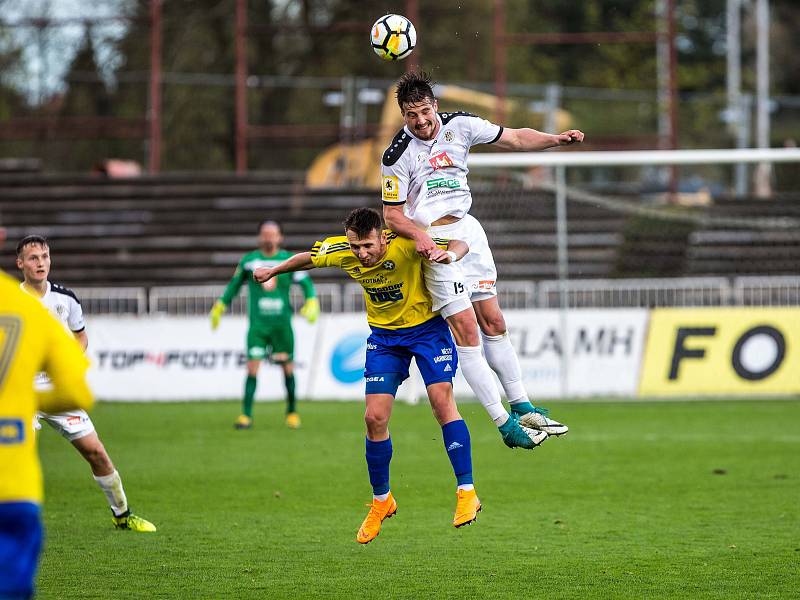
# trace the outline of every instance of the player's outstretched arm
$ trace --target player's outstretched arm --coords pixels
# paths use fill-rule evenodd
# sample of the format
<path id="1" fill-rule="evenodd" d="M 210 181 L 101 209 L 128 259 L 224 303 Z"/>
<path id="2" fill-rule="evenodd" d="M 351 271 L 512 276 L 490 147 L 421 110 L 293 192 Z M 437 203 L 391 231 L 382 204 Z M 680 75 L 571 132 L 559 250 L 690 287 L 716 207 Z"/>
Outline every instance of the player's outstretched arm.
<path id="1" fill-rule="evenodd" d="M 414 240 L 416 244 L 416 251 L 423 256 L 427 258 L 431 258 L 431 253 L 435 251 L 437 247 L 435 242 L 431 238 L 429 234 L 422 230 L 410 219 L 404 214 L 402 205 L 384 205 L 383 213 L 384 219 L 388 227 L 399 235 Z"/>
<path id="2" fill-rule="evenodd" d="M 280 274 L 315 268 L 311 258 L 311 252 L 302 252 L 295 255 L 273 267 L 261 267 L 254 270 L 253 275 L 256 282 L 263 283 Z"/>
<path id="3" fill-rule="evenodd" d="M 504 128 L 503 132 L 494 145 L 505 150 L 518 151 L 539 151 L 554 147 L 569 145 L 582 142 L 585 134 L 579 130 L 568 130 L 560 134 L 549 134 L 529 128 L 514 129 L 510 128 Z"/>

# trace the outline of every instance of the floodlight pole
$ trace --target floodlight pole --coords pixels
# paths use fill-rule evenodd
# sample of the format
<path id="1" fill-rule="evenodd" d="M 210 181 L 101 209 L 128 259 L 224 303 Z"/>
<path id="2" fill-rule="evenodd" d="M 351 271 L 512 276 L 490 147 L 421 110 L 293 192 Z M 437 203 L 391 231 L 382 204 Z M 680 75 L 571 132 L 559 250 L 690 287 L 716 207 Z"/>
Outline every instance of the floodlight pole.
<path id="1" fill-rule="evenodd" d="M 418 0 L 406 0 L 405 16 L 409 19 L 412 24 L 416 24 L 415 27 L 420 24 L 418 4 Z M 417 32 L 417 46 L 412 54 L 408 57 L 407 66 L 407 71 L 416 71 L 420 65 L 421 59 L 421 54 L 419 30 Z"/>
<path id="2" fill-rule="evenodd" d="M 248 125 L 247 116 L 247 48 L 246 44 L 247 22 L 247 0 L 236 0 L 235 52 L 236 56 L 235 77 L 235 151 L 236 174 L 243 174 L 247 172 L 247 129 Z"/>
<path id="3" fill-rule="evenodd" d="M 561 164 L 556 167 L 556 216 L 557 238 L 557 257 L 559 292 L 560 366 L 560 394 L 562 398 L 566 398 L 569 390 L 569 352 L 570 346 L 568 334 L 568 310 L 569 306 L 568 291 L 569 268 L 568 259 L 568 244 L 566 186 L 566 166 Z"/>
<path id="4" fill-rule="evenodd" d="M 159 172 L 160 168 L 161 142 L 161 78 L 162 28 L 162 0 L 150 0 L 150 74 L 149 97 L 149 138 L 148 169 L 149 173 L 154 174 Z"/>

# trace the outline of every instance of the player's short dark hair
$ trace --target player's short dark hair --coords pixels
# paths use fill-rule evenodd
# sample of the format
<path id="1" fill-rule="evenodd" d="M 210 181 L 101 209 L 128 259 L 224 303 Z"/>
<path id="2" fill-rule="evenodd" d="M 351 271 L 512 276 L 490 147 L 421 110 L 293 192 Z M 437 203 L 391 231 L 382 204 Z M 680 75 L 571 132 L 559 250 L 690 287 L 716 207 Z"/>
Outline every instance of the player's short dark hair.
<path id="1" fill-rule="evenodd" d="M 282 231 L 279 223 L 273 220 L 267 219 L 262 221 L 261 221 L 258 226 L 257 232 L 260 233 L 261 229 L 266 225 L 274 226 L 278 228 L 279 232 L 281 232 Z"/>
<path id="2" fill-rule="evenodd" d="M 36 245 L 44 247 L 49 247 L 48 240 L 44 237 L 40 235 L 32 234 L 33 235 L 28 235 L 22 238 L 17 245 L 16 250 L 17 257 L 21 255 L 25 247 L 32 245 Z"/>
<path id="3" fill-rule="evenodd" d="M 404 104 L 409 103 L 417 103 L 427 101 L 433 102 L 435 98 L 432 87 L 433 85 L 431 75 L 424 71 L 409 71 L 402 76 L 398 81 L 396 87 L 396 95 L 399 106 L 402 110 Z"/>
<path id="4" fill-rule="evenodd" d="M 379 234 L 382 230 L 382 220 L 381 216 L 376 210 L 369 208 L 361 207 L 350 212 L 344 222 L 345 231 L 353 231 L 359 239 L 366 239 L 372 231 L 377 230 Z"/>

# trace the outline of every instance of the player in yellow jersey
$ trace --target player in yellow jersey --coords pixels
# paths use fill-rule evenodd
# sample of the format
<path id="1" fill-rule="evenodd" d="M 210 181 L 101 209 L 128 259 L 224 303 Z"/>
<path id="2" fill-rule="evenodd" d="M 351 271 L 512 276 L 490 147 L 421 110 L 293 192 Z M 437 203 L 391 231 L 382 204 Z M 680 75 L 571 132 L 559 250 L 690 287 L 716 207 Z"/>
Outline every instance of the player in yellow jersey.
<path id="1" fill-rule="evenodd" d="M 421 264 L 423 259 L 416 251 L 414 242 L 383 230 L 380 216 L 375 210 L 360 208 L 351 212 L 345 221 L 345 236 L 335 236 L 316 243 L 311 251 L 298 254 L 274 267 L 254 270 L 254 278 L 261 283 L 281 273 L 331 266 L 340 267 L 363 286 L 367 308 L 367 319 L 372 332 L 368 339 L 365 372 L 366 461 L 374 496 L 369 511 L 357 534 L 358 543 L 368 543 L 379 534 L 383 520 L 396 514 L 397 505 L 389 487 L 389 466 L 393 450 L 388 424 L 397 387 L 408 375 L 410 360 L 414 357 L 425 382 L 433 413 L 442 428 L 444 444 L 457 480 L 457 503 L 453 526 L 458 527 L 474 522 L 481 507 L 473 483 L 469 432 L 454 403 L 452 382 L 457 366 L 457 358 L 452 337 L 445 321 L 432 308 L 431 298 L 423 281 Z M 436 240 L 438 249 L 430 254 L 430 260 L 445 263 L 456 262 L 468 252 L 467 244 L 457 240 Z"/>
<path id="2" fill-rule="evenodd" d="M 31 424 L 37 410 L 56 411 L 91 408 L 93 398 L 85 379 L 88 362 L 78 344 L 38 301 L 21 290 L 17 281 L 0 271 L 0 598 L 28 598 L 32 596 L 35 573 L 42 542 L 40 507 L 43 497 L 42 474 L 36 450 L 36 438 Z M 36 373 L 46 371 L 52 382 L 52 389 L 36 393 L 33 385 Z"/>

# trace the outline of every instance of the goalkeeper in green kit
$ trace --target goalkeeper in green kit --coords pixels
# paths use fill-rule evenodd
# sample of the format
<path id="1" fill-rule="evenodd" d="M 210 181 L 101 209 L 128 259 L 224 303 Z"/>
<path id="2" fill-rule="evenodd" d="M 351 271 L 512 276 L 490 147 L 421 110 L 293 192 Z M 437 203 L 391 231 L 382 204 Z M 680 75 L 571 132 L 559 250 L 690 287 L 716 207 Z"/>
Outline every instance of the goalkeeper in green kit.
<path id="1" fill-rule="evenodd" d="M 319 316 L 320 309 L 313 284 L 306 272 L 289 273 L 278 276 L 263 284 L 257 283 L 252 276 L 254 270 L 260 267 L 272 267 L 291 257 L 291 253 L 280 248 L 282 237 L 279 225 L 273 221 L 264 221 L 259 226 L 259 248 L 243 256 L 221 297 L 216 301 L 209 315 L 212 329 L 217 329 L 221 317 L 247 280 L 248 286 L 248 309 L 249 325 L 247 335 L 247 372 L 243 400 L 243 413 L 233 425 L 238 429 L 249 429 L 252 425 L 252 414 L 258 371 L 262 360 L 267 359 L 281 366 L 284 374 L 287 402 L 286 423 L 288 427 L 296 429 L 300 426 L 300 418 L 296 408 L 295 384 L 293 359 L 294 347 L 294 336 L 291 323 L 292 309 L 290 302 L 291 283 L 298 283 L 303 289 L 305 303 L 299 313 L 313 324 Z"/>

